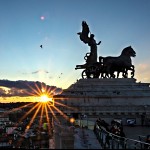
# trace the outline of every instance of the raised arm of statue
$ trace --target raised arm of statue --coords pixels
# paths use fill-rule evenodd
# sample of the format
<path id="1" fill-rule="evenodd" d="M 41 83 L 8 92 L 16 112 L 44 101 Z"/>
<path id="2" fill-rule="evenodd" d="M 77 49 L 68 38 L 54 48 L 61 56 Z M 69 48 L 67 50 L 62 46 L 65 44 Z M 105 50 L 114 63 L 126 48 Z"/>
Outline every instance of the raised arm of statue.
<path id="1" fill-rule="evenodd" d="M 96 41 L 94 38 L 94 34 L 91 34 L 89 40 L 88 45 L 91 46 L 96 46 L 96 48 L 98 44 L 99 46 L 101 42 L 100 40 L 97 44 Z"/>
<path id="2" fill-rule="evenodd" d="M 96 44 L 99 45 L 101 44 L 101 41 L 100 41 Z"/>

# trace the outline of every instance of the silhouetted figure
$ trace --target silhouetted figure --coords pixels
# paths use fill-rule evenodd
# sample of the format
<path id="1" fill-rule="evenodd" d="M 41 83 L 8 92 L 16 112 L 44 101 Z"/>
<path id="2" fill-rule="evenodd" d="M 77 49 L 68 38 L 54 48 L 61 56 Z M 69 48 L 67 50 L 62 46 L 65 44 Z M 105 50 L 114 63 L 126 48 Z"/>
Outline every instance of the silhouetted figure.
<path id="1" fill-rule="evenodd" d="M 76 33 L 80 36 L 80 40 L 84 42 L 86 45 L 87 43 L 89 47 L 90 45 L 90 51 L 91 51 L 89 56 L 87 56 L 87 61 L 86 59 L 87 64 L 94 63 L 98 62 L 97 61 L 97 44 L 98 46 L 101 42 L 101 41 L 97 43 L 96 42 L 94 38 L 94 34 L 91 34 L 90 37 L 88 36 L 90 32 L 89 28 L 86 22 L 84 21 L 82 21 L 82 32 L 80 32 Z"/>
<path id="2" fill-rule="evenodd" d="M 113 121 L 112 119 L 111 124 L 110 132 L 119 136 L 121 135 L 119 134 L 124 134 L 120 132 L 123 132 L 123 128 L 122 124 L 114 120 Z"/>
<path id="3" fill-rule="evenodd" d="M 108 132 L 109 130 L 109 124 L 105 121 L 100 118 L 99 117 L 96 121 L 97 125 L 104 127 Z"/>
<path id="4" fill-rule="evenodd" d="M 123 132 L 123 127 L 120 127 L 120 135 L 118 136 L 125 137 L 126 137 L 124 131 Z M 124 138 L 123 139 L 124 141 Z"/>
<path id="5" fill-rule="evenodd" d="M 141 116 L 141 124 L 143 127 L 145 120 L 145 115 L 143 113 Z"/>
<path id="6" fill-rule="evenodd" d="M 40 45 L 41 48 L 43 48 L 43 45 Z"/>
<path id="7" fill-rule="evenodd" d="M 90 47 L 90 51 L 91 51 L 90 55 L 87 60 L 87 63 L 96 63 L 97 61 L 97 45 L 100 45 L 101 41 L 98 42 L 100 43 L 96 43 L 96 40 L 94 38 L 94 34 L 91 34 L 89 40 L 88 44 Z"/>
<path id="8" fill-rule="evenodd" d="M 124 131 L 123 132 L 123 127 L 121 127 L 120 130 L 120 135 L 119 136 L 123 137 L 121 138 L 120 139 L 120 145 L 121 143 L 123 150 L 125 147 L 125 142 L 124 144 L 125 138 L 126 137 Z"/>

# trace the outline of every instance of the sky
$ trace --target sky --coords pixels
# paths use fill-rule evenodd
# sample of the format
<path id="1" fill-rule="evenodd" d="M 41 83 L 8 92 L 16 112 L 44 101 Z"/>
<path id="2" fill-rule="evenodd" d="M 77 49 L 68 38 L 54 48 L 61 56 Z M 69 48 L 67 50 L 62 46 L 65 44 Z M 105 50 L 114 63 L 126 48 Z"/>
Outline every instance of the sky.
<path id="1" fill-rule="evenodd" d="M 150 58 L 149 60 L 150 52 L 150 18 L 149 20 L 150 12 L 150 0 L 74 0 L 0 0 L 0 85 L 6 95 L 6 88 L 12 89 L 6 83 L 3 87 L 1 83 L 9 81 L 16 84 L 13 87 L 15 88 L 19 81 L 25 81 L 29 84 L 32 82 L 38 82 L 43 83 L 48 87 L 55 86 L 59 88 L 65 89 L 67 88 L 81 78 L 82 69 L 75 70 L 76 65 L 80 65 L 85 64 L 84 56 L 87 52 L 91 52 L 89 46 L 81 41 L 76 33 L 81 32 L 82 28 L 81 24 L 83 20 L 86 21 L 90 29 L 90 32 L 94 34 L 97 42 L 101 41 L 101 43 L 98 47 L 98 56 L 119 56 L 125 47 L 130 46 L 136 51 L 136 57 L 132 58 L 132 62 L 135 67 L 135 77 L 138 81 L 150 83 Z M 1 96 L 1 101 L 5 101 L 2 95 Z M 20 95 L 12 95 L 16 97 Z M 43 48 L 40 47 L 41 44 Z M 5 95 L 5 100 L 7 96 Z"/>

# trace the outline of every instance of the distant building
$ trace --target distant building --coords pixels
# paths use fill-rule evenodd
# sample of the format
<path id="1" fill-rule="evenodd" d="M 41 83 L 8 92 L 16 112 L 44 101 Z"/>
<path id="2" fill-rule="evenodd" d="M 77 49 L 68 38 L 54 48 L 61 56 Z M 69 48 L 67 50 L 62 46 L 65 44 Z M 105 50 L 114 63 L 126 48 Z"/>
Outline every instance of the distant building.
<path id="1" fill-rule="evenodd" d="M 9 115 L 7 114 L 7 110 L 0 108 L 0 125 L 2 124 L 6 124 L 4 123 L 9 122 Z"/>

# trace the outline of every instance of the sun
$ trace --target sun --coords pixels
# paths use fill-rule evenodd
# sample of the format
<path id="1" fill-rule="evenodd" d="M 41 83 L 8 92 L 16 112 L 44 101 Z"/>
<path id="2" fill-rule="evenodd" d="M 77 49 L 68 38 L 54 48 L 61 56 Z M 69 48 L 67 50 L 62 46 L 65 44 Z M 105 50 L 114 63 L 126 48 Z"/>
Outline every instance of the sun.
<path id="1" fill-rule="evenodd" d="M 49 97 L 45 94 L 44 94 L 40 96 L 40 101 L 43 102 L 48 102 L 49 101 Z"/>

